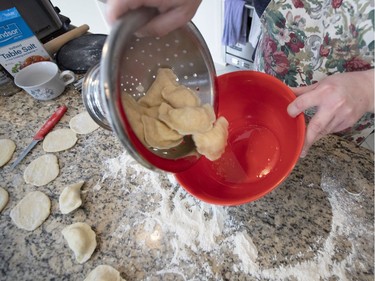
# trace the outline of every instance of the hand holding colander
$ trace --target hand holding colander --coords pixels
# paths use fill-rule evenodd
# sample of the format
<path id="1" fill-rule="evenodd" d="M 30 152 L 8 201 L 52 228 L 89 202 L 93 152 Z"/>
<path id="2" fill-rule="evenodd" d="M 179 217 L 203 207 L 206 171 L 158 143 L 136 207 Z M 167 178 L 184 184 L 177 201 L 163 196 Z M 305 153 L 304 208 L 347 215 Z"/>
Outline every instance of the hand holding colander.
<path id="1" fill-rule="evenodd" d="M 127 13 L 114 25 L 104 45 L 100 64 L 93 68 L 87 73 L 83 83 L 82 92 L 85 106 L 93 119 L 102 127 L 113 130 L 132 157 L 145 166 L 153 170 L 158 169 L 173 172 L 183 171 L 195 164 L 199 157 L 195 149 L 194 143 L 190 137 L 185 137 L 184 142 L 178 146 L 170 149 L 154 149 L 145 147 L 135 135 L 127 119 L 126 110 L 122 103 L 121 95 L 128 94 L 137 99 L 143 96 L 154 80 L 158 69 L 166 67 L 171 68 L 179 79 L 179 83 L 184 85 L 195 91 L 203 103 L 208 103 L 217 109 L 215 83 L 216 75 L 214 65 L 206 43 L 196 27 L 190 22 L 184 26 L 162 37 L 151 37 L 137 38 L 134 33 L 157 15 L 157 10 L 145 7 Z"/>

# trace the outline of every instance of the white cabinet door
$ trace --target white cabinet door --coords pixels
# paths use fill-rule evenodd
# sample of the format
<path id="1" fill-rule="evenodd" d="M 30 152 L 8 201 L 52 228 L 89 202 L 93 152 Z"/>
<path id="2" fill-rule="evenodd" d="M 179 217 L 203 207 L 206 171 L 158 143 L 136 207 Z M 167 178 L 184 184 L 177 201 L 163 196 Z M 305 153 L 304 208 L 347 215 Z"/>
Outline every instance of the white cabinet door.
<path id="1" fill-rule="evenodd" d="M 71 20 L 71 24 L 75 26 L 79 26 L 83 24 L 88 24 L 90 28 L 90 33 L 101 34 L 108 34 L 110 30 L 110 27 L 106 20 L 105 15 L 105 4 L 97 0 L 51 0 L 52 4 L 57 7 L 61 10 L 61 14 L 67 17 Z"/>
<path id="2" fill-rule="evenodd" d="M 193 19 L 193 23 L 195 24 L 202 34 L 208 46 L 212 56 L 215 63 L 225 65 L 224 47 L 222 45 L 221 41 L 223 28 L 224 18 L 223 0 L 203 0 L 196 14 Z"/>

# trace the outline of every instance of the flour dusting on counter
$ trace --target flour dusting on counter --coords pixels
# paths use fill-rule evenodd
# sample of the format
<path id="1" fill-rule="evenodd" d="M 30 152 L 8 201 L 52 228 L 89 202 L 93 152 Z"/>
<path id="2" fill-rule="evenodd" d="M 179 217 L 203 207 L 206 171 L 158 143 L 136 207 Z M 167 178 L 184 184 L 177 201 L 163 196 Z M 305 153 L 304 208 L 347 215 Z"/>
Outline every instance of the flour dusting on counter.
<path id="1" fill-rule="evenodd" d="M 173 273 L 186 280 L 182 264 L 193 263 L 192 254 L 214 258 L 231 249 L 233 254 L 231 268 L 232 272 L 243 272 L 258 279 L 283 280 L 290 278 L 307 281 L 312 280 L 327 279 L 333 276 L 341 280 L 349 280 L 345 267 L 361 256 L 355 245 L 355 239 L 360 235 L 372 235 L 372 226 L 365 227 L 355 224 L 356 218 L 350 215 L 353 208 L 357 208 L 359 197 L 350 194 L 340 187 L 340 183 L 323 174 L 321 181 L 321 189 L 327 193 L 328 199 L 332 209 L 332 220 L 330 234 L 325 239 L 323 246 L 313 258 L 293 264 L 269 268 L 260 267 L 257 245 L 253 241 L 251 229 L 244 231 L 245 222 L 234 221 L 231 216 L 229 210 L 237 207 L 224 207 L 207 204 L 194 198 L 180 187 L 172 174 L 162 174 L 150 171 L 133 160 L 126 152 L 116 158 L 105 161 L 106 170 L 101 181 L 117 177 L 131 177 L 131 181 L 136 183 L 134 187 L 122 186 L 129 192 L 129 196 L 135 196 L 142 193 L 144 197 L 150 197 L 150 210 L 139 210 L 143 215 L 143 220 L 134 221 L 131 225 L 124 225 L 125 220 L 120 221 L 114 235 L 121 236 L 128 235 L 133 228 L 140 229 L 136 238 L 150 248 L 159 248 L 162 238 L 167 236 L 166 242 L 173 251 L 165 269 L 156 271 L 158 275 Z M 216 270 L 215 266 L 210 263 L 198 261 L 195 266 L 203 267 L 207 279 L 223 280 Z M 336 257 L 339 249 L 336 244 L 337 237 L 347 236 L 346 240 L 350 245 L 350 252 L 343 254 L 341 258 Z"/>

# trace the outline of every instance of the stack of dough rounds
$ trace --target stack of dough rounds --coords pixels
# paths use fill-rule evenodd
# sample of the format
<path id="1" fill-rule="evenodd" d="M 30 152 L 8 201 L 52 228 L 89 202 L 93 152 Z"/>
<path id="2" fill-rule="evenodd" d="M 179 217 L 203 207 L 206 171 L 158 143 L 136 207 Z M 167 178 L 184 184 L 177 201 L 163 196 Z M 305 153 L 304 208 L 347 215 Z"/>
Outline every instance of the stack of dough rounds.
<path id="1" fill-rule="evenodd" d="M 4 166 L 12 157 L 16 147 L 15 142 L 10 139 L 0 139 L 0 167 Z"/>
<path id="2" fill-rule="evenodd" d="M 195 92 L 183 85 L 178 84 L 178 79 L 171 69 L 165 68 L 159 68 L 156 77 L 144 96 L 137 101 L 126 93 L 123 96 L 123 102 L 126 112 L 128 120 L 134 132 L 140 141 L 146 146 L 158 149 L 169 149 L 177 146 L 183 142 L 183 138 L 188 135 L 192 135 L 194 142 L 196 139 L 199 143 L 195 143 L 198 152 L 212 161 L 216 160 L 221 157 L 227 144 L 228 132 L 228 122 L 223 116 L 217 125 L 216 122 L 216 117 L 212 106 L 208 104 L 201 105 L 201 101 Z"/>

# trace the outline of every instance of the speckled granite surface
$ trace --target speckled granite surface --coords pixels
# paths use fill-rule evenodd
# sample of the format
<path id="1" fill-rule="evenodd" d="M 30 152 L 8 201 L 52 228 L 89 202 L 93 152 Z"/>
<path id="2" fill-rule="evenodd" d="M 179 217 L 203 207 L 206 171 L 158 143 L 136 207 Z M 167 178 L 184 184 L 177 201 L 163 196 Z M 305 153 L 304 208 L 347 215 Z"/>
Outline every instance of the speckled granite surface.
<path id="1" fill-rule="evenodd" d="M 108 264 L 120 271 L 122 276 L 128 280 L 374 280 L 374 153 L 331 136 L 322 140 L 314 146 L 307 158 L 300 161 L 288 179 L 278 188 L 260 200 L 237 207 L 222 207 L 205 204 L 191 197 L 175 181 L 173 175 L 152 173 L 133 161 L 126 153 L 114 134 L 101 128 L 88 135 L 80 135 L 77 143 L 72 149 L 57 153 L 61 172 L 55 181 L 45 186 L 37 187 L 25 184 L 22 175 L 28 163 L 44 153 L 40 143 L 13 172 L 9 170 L 9 165 L 29 142 L 37 130 L 59 105 L 68 105 L 68 111 L 56 128 L 67 128 L 70 118 L 84 110 L 80 93 L 70 88 L 63 95 L 54 101 L 38 102 L 22 92 L 10 97 L 0 97 L 0 138 L 10 138 L 16 142 L 17 148 L 12 160 L 0 170 L 0 185 L 9 192 L 10 201 L 0 215 L 0 280 L 82 280 L 98 264 Z M 18 229 L 12 222 L 9 215 L 10 211 L 25 194 L 34 190 L 42 190 L 52 199 L 51 216 L 38 228 L 31 232 Z M 98 245 L 91 259 L 82 265 L 77 263 L 60 232 L 66 226 L 79 220 L 92 226 L 97 235 Z M 73 213 L 66 215 L 59 213 L 58 197 L 65 186 L 83 179 L 85 183 L 82 189 L 83 205 Z"/>

